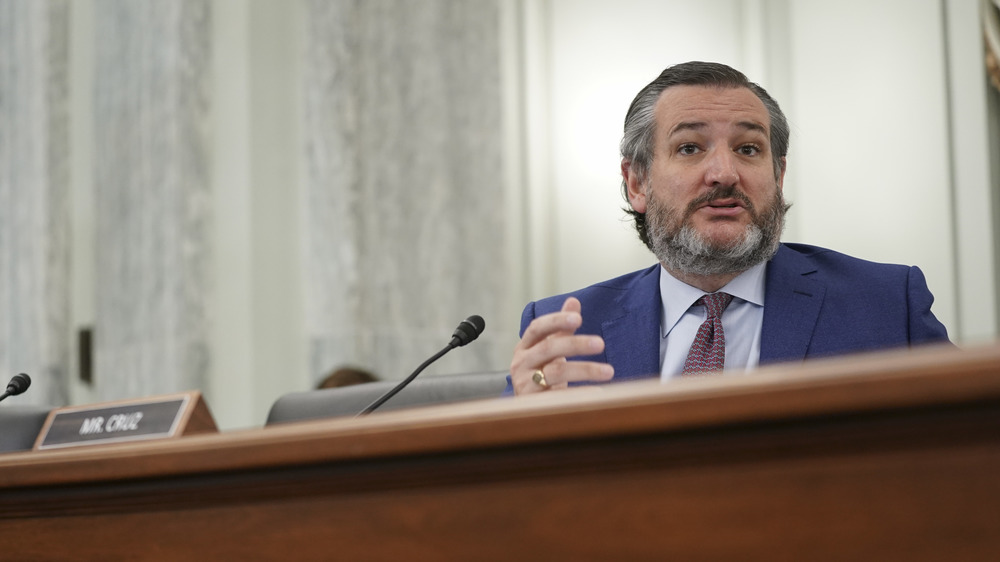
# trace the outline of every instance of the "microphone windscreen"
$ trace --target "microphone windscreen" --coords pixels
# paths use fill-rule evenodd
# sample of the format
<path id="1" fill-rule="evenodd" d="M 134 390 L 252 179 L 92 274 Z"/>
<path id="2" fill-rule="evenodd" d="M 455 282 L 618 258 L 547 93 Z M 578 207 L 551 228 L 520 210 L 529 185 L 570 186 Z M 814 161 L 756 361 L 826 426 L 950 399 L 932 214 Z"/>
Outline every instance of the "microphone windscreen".
<path id="1" fill-rule="evenodd" d="M 29 376 L 25 373 L 21 373 L 14 376 L 8 384 L 7 387 L 7 391 L 9 395 L 17 395 L 23 393 L 30 385 L 31 381 Z"/>
<path id="2" fill-rule="evenodd" d="M 453 334 L 452 345 L 459 346 L 463 346 L 475 340 L 483 331 L 485 327 L 485 322 L 481 316 L 477 315 L 473 315 L 462 321 L 458 326 Z"/>

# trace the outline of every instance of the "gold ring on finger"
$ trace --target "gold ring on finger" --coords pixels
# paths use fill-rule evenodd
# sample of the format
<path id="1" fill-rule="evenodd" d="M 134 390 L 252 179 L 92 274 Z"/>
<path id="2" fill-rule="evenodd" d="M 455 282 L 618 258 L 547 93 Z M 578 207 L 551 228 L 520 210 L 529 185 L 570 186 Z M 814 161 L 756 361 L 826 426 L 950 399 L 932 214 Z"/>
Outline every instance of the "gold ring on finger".
<path id="1" fill-rule="evenodd" d="M 532 375 L 532 380 L 541 387 L 547 390 L 550 386 L 546 379 L 544 372 L 540 369 L 536 369 Z"/>

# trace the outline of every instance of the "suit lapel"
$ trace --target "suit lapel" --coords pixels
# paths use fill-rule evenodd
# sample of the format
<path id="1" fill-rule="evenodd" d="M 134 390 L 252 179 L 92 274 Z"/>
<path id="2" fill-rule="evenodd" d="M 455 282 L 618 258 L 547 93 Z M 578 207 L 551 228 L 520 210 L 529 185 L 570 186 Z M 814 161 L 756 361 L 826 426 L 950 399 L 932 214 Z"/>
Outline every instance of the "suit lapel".
<path id="1" fill-rule="evenodd" d="M 803 256 L 783 245 L 768 265 L 761 341 L 760 364 L 784 361 L 802 360 L 806 356 L 825 296 L 825 285 L 810 275 L 816 272 L 816 267 Z"/>
<path id="2" fill-rule="evenodd" d="M 658 265 L 643 272 L 628 289 L 623 291 L 617 302 L 620 314 L 602 322 L 602 336 L 605 341 L 606 356 L 608 361 L 615 369 L 615 381 L 621 381 L 659 376 L 659 345 L 661 306 L 659 287 L 660 268 Z"/>

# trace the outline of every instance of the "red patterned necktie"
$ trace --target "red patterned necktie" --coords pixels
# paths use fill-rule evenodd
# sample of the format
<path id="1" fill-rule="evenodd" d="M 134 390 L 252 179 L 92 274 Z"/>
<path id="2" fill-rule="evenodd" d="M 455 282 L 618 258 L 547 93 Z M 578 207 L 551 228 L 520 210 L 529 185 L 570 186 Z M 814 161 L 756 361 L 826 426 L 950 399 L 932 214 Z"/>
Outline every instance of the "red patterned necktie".
<path id="1" fill-rule="evenodd" d="M 706 307 L 708 314 L 706 319 L 699 328 L 684 365 L 681 375 L 686 375 L 723 370 L 725 363 L 725 337 L 721 317 L 722 313 L 732 300 L 732 295 L 718 292 L 704 295 L 694 304 L 702 304 Z"/>

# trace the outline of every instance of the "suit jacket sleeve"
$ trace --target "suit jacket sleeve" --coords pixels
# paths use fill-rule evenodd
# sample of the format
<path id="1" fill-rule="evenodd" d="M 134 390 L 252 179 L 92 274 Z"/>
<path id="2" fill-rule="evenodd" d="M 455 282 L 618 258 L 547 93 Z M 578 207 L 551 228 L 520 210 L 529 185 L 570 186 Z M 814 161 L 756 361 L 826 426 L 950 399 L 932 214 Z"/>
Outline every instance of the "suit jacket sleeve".
<path id="1" fill-rule="evenodd" d="M 921 270 L 915 266 L 909 268 L 908 283 L 909 325 L 910 329 L 909 340 L 911 345 L 944 341 L 948 341 L 947 331 L 943 324 L 935 317 L 931 310 L 934 299 L 928 287 L 924 276 Z"/>

